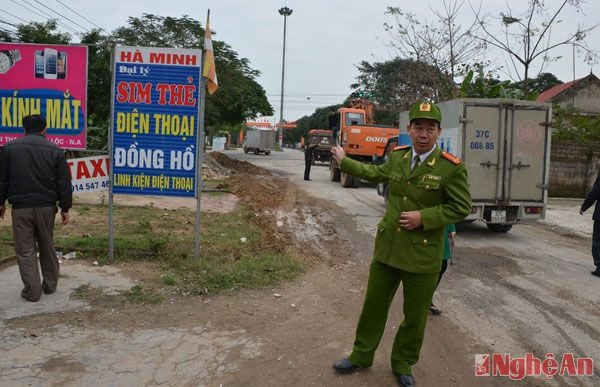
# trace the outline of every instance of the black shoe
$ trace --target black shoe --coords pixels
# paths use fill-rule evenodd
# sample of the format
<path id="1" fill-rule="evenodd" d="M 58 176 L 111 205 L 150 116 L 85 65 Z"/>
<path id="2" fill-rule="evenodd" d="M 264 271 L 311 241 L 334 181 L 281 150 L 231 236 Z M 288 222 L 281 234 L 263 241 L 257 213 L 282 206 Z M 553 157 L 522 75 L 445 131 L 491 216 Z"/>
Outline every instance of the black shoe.
<path id="1" fill-rule="evenodd" d="M 442 314 L 442 310 L 439 309 L 432 304 L 429 308 L 430 314 L 433 315 L 437 316 Z"/>
<path id="2" fill-rule="evenodd" d="M 597 268 L 597 269 L 591 272 L 591 274 L 595 276 L 600 277 L 600 268 Z"/>
<path id="3" fill-rule="evenodd" d="M 396 374 L 396 376 L 399 386 L 404 387 L 414 387 L 415 385 L 415 378 L 410 374 Z"/>
<path id="4" fill-rule="evenodd" d="M 303 179 L 306 181 L 311 181 L 311 179 L 307 178 Z"/>
<path id="5" fill-rule="evenodd" d="M 349 358 L 344 358 L 340 360 L 335 362 L 332 367 L 333 368 L 335 372 L 344 374 L 351 373 L 358 370 L 362 368 L 362 367 L 354 364 L 350 362 Z"/>
<path id="6" fill-rule="evenodd" d="M 56 287 L 55 289 L 50 289 L 44 280 L 43 282 L 42 280 L 42 289 L 45 294 L 52 294 L 56 291 Z"/>
<path id="7" fill-rule="evenodd" d="M 25 299 L 26 301 L 33 302 L 38 302 L 40 298 L 34 299 L 27 296 L 27 295 L 23 290 L 21 293 L 21 298 Z"/>

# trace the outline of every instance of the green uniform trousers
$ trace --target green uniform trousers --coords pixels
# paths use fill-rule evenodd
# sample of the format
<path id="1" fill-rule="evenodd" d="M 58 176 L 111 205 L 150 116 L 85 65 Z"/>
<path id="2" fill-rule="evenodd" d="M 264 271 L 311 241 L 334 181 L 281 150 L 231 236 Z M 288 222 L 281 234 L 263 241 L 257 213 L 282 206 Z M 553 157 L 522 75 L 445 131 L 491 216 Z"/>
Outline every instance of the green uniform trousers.
<path id="1" fill-rule="evenodd" d="M 387 319 L 389 308 L 400 282 L 403 282 L 403 305 L 404 319 L 400 325 L 396 334 L 391 355 L 391 363 L 394 374 L 411 374 L 411 367 L 418 361 L 420 350 L 422 345 L 429 308 L 438 278 L 438 273 L 410 273 L 376 261 L 371 263 L 366 295 L 362 311 L 357 327 L 355 340 L 352 352 L 348 359 L 354 364 L 364 367 L 369 367 L 373 364 L 374 355 L 383 334 Z"/>

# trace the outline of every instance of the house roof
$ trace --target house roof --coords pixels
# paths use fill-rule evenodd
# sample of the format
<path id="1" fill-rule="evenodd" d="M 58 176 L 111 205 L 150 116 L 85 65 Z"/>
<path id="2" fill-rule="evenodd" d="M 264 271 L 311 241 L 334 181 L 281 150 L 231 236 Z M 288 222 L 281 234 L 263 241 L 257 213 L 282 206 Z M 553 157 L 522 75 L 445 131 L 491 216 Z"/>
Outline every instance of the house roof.
<path id="1" fill-rule="evenodd" d="M 555 86 L 540 93 L 536 99 L 536 101 L 541 102 L 547 102 L 564 91 L 570 88 L 578 83 L 584 79 L 588 76 L 581 78 L 565 83 Z"/>

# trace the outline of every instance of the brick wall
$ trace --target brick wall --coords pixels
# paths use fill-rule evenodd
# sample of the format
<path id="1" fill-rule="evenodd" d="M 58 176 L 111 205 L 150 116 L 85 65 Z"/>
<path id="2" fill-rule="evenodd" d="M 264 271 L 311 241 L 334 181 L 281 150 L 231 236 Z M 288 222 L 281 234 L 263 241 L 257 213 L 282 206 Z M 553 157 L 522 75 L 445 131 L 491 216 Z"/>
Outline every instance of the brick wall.
<path id="1" fill-rule="evenodd" d="M 585 143 L 576 141 L 552 139 L 549 191 L 549 196 L 558 197 L 584 197 L 593 184 L 598 172 L 598 162 L 600 159 L 600 143 Z"/>

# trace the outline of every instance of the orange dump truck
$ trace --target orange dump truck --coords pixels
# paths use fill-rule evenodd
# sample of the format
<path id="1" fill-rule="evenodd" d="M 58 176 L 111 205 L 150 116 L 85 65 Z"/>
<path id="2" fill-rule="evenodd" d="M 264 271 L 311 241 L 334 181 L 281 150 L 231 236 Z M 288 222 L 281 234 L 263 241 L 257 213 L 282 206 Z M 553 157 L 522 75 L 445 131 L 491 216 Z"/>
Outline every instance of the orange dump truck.
<path id="1" fill-rule="evenodd" d="M 399 128 L 391 126 L 381 125 L 376 125 L 373 118 L 372 109 L 373 105 L 362 100 L 354 100 L 350 108 L 341 108 L 331 115 L 329 121 L 329 125 L 334 134 L 334 142 L 342 146 L 345 151 L 347 156 L 360 161 L 370 163 L 382 157 L 388 139 L 399 135 Z M 360 179 L 356 178 L 341 171 L 336 159 L 332 158 L 330 164 L 330 181 L 339 181 L 343 187 L 358 187 L 360 184 Z"/>

